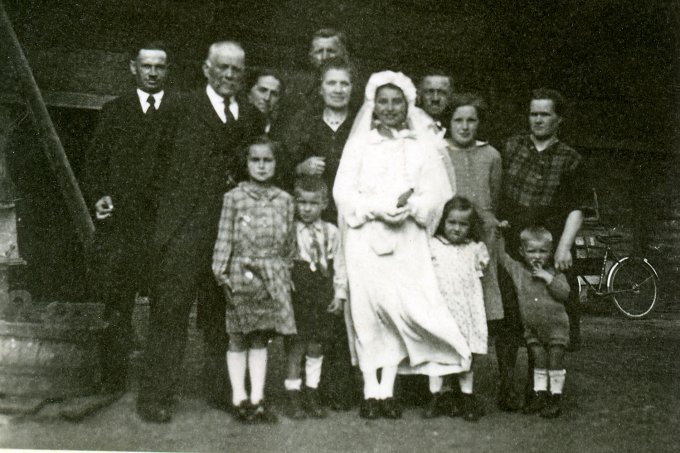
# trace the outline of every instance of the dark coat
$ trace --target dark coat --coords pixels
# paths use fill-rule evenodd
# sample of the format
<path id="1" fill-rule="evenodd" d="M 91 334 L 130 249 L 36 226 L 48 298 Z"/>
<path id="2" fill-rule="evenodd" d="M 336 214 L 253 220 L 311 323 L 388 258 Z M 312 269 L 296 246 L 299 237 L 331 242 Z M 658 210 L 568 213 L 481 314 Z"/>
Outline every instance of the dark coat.
<path id="1" fill-rule="evenodd" d="M 106 195 L 111 196 L 114 208 L 113 215 L 102 222 L 97 222 L 97 227 L 120 232 L 124 230 L 133 233 L 139 228 L 150 228 L 153 224 L 159 180 L 163 174 L 163 152 L 171 138 L 176 118 L 175 113 L 179 103 L 177 95 L 166 91 L 158 110 L 150 115 L 145 115 L 142 110 L 135 90 L 106 104 L 102 110 L 98 127 L 96 131 L 88 154 L 84 187 L 89 206 L 93 209 L 97 200 Z"/>
<path id="2" fill-rule="evenodd" d="M 168 149 L 166 174 L 160 189 L 159 205 L 155 236 L 156 245 L 162 247 L 188 220 L 199 216 L 208 229 L 200 237 L 186 238 L 192 240 L 208 239 L 214 241 L 224 193 L 234 187 L 245 174 L 245 160 L 241 154 L 247 141 L 264 132 L 264 117 L 244 100 L 239 100 L 239 119 L 235 122 L 222 123 L 212 106 L 204 88 L 186 96 L 183 102 L 172 145 Z"/>

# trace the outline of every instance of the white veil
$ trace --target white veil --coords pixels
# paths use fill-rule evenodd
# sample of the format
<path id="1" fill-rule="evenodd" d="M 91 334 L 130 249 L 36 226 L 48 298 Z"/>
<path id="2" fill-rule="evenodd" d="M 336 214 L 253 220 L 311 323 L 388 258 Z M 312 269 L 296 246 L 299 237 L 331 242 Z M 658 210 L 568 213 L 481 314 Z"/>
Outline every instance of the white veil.
<path id="1" fill-rule="evenodd" d="M 371 75 L 365 89 L 365 100 L 356 117 L 343 152 L 333 194 L 339 209 L 340 217 L 339 222 L 344 224 L 343 213 L 343 205 L 351 201 L 346 190 L 348 186 L 343 180 L 357 176 L 348 172 L 349 168 L 357 168 L 355 163 L 361 161 L 361 156 L 370 139 L 371 131 L 375 125 L 373 115 L 376 91 L 380 87 L 387 84 L 391 84 L 401 89 L 408 103 L 407 120 L 408 129 L 399 133 L 414 134 L 423 150 L 436 150 L 440 165 L 434 165 L 442 171 L 435 170 L 432 175 L 437 187 L 432 197 L 443 201 L 441 205 L 450 197 L 455 190 L 449 183 L 446 170 L 451 165 L 448 155 L 445 151 L 446 145 L 442 137 L 437 134 L 438 128 L 434 120 L 421 109 L 415 106 L 416 96 L 416 89 L 410 78 L 400 72 L 382 71 Z M 433 234 L 442 211 L 440 209 L 434 211 L 428 221 L 428 231 Z"/>

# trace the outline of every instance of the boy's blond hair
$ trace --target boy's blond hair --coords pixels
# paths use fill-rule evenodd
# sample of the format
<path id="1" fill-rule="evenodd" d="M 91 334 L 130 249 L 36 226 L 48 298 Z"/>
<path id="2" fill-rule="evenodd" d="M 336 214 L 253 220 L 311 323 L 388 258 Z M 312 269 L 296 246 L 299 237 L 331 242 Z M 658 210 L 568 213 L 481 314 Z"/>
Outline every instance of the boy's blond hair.
<path id="1" fill-rule="evenodd" d="M 552 234 L 545 227 L 539 226 L 538 227 L 534 226 L 535 227 L 528 227 L 523 229 L 520 234 L 520 240 L 523 247 L 528 241 L 535 241 L 548 243 L 552 247 L 553 239 Z"/>

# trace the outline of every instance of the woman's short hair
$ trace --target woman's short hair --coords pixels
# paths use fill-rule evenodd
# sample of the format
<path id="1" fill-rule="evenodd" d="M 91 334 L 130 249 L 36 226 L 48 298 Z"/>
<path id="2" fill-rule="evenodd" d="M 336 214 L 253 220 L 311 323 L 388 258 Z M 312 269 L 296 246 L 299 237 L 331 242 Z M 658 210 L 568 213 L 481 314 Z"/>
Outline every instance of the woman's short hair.
<path id="1" fill-rule="evenodd" d="M 280 84 L 280 93 L 282 96 L 285 92 L 285 83 L 283 79 L 278 72 L 272 69 L 268 68 L 255 68 L 257 69 L 248 70 L 245 82 L 246 92 L 253 88 L 252 87 L 256 85 L 261 77 L 269 76 L 275 78 Z"/>
<path id="2" fill-rule="evenodd" d="M 323 61 L 319 69 L 319 82 L 320 84 L 326 74 L 330 70 L 342 70 L 346 71 L 349 75 L 350 81 L 354 80 L 355 73 L 355 69 L 353 65 L 346 58 L 342 57 L 334 57 Z"/>
<path id="3" fill-rule="evenodd" d="M 483 240 L 484 236 L 483 222 L 476 210 L 472 202 L 467 198 L 462 196 L 456 195 L 445 203 L 441 219 L 435 233 L 437 235 L 445 237 L 445 225 L 446 219 L 451 211 L 455 210 L 466 211 L 471 211 L 470 220 L 470 227 L 468 235 L 468 238 L 475 242 L 479 242 Z"/>
<path id="4" fill-rule="evenodd" d="M 564 117 L 566 112 L 566 102 L 564 97 L 559 91 L 552 89 L 543 87 L 541 88 L 535 89 L 531 92 L 531 96 L 530 101 L 537 100 L 551 100 L 553 103 L 553 108 L 555 113 L 560 117 Z"/>
<path id="5" fill-rule="evenodd" d="M 482 97 L 474 93 L 463 93 L 459 94 L 454 94 L 451 100 L 450 109 L 452 117 L 458 107 L 471 106 L 475 108 L 480 123 L 485 118 L 487 111 L 486 103 Z"/>

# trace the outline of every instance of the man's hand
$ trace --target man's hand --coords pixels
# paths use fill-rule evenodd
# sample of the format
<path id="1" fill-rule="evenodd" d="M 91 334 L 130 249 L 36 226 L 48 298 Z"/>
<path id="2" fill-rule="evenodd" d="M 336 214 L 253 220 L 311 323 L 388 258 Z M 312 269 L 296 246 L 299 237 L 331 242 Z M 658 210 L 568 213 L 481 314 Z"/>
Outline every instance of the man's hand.
<path id="1" fill-rule="evenodd" d="M 573 263 L 572 256 L 570 249 L 566 248 L 558 247 L 555 252 L 554 259 L 555 266 L 556 270 L 560 272 L 564 272 L 571 268 Z"/>
<path id="2" fill-rule="evenodd" d="M 114 208 L 113 205 L 112 200 L 110 196 L 104 196 L 98 200 L 95 204 L 96 217 L 99 221 L 107 218 L 111 216 Z"/>
<path id="3" fill-rule="evenodd" d="M 330 304 L 328 306 L 327 311 L 332 314 L 336 315 L 340 315 L 342 313 L 344 304 L 344 299 L 336 298 L 334 298 Z"/>
<path id="4" fill-rule="evenodd" d="M 304 175 L 313 176 L 318 176 L 323 174 L 325 170 L 325 160 L 323 157 L 313 156 L 299 164 L 296 168 L 297 173 Z"/>

